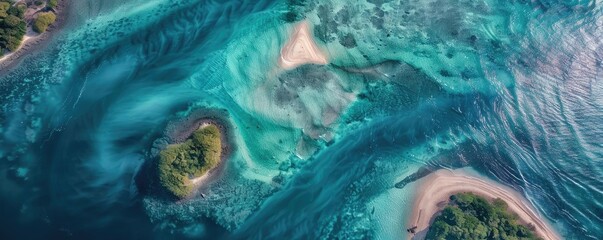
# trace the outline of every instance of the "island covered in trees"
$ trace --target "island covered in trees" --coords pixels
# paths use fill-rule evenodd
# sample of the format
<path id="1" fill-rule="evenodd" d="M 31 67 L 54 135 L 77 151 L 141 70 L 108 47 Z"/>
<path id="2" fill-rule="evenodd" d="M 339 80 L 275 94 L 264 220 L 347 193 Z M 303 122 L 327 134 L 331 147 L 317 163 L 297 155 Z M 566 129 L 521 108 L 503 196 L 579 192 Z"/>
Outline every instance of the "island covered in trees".
<path id="1" fill-rule="evenodd" d="M 56 9 L 58 5 L 58 0 L 0 0 L 0 57 L 6 53 L 16 51 L 21 45 L 26 35 L 34 37 L 38 34 L 45 32 L 50 25 L 56 21 Z"/>
<path id="2" fill-rule="evenodd" d="M 220 163 L 222 155 L 222 134 L 218 126 L 210 123 L 206 123 L 197 130 L 184 142 L 170 145 L 159 153 L 159 176 L 160 184 L 174 196 L 180 198 L 184 198 L 190 194 L 193 189 L 193 179 L 201 177 Z"/>
<path id="3" fill-rule="evenodd" d="M 494 199 L 491 204 L 484 198 L 471 193 L 458 193 L 450 197 L 450 202 L 436 218 L 427 233 L 426 239 L 430 240 L 449 239 L 519 239 L 525 240 L 540 239 L 534 232 L 534 227 L 530 224 L 526 226 L 520 224 L 516 215 L 507 210 L 507 205 L 502 199 Z"/>

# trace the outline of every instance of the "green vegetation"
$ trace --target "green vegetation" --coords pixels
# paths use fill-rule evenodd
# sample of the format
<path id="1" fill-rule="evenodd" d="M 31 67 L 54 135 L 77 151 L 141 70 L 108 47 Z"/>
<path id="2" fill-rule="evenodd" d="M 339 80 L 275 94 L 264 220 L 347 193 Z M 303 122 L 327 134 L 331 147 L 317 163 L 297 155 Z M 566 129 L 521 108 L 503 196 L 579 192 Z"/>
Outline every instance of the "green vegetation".
<path id="1" fill-rule="evenodd" d="M 58 5 L 58 0 L 48 0 L 47 6 L 51 8 L 56 8 Z"/>
<path id="2" fill-rule="evenodd" d="M 39 13 L 33 24 L 33 28 L 36 32 L 41 33 L 45 32 L 49 25 L 55 22 L 56 18 L 55 14 L 51 12 L 42 12 L 44 13 Z"/>
<path id="3" fill-rule="evenodd" d="M 0 56 L 1 56 L 8 51 L 14 51 L 18 49 L 28 28 L 27 22 L 31 21 L 32 16 L 24 16 L 29 4 L 32 9 L 38 10 L 41 9 L 48 12 L 44 12 L 38 13 L 33 21 L 32 29 L 39 33 L 45 32 L 50 25 L 56 21 L 56 15 L 52 12 L 50 8 L 56 8 L 58 4 L 58 0 L 40 0 L 15 3 L 9 0 L 0 0 Z"/>
<path id="4" fill-rule="evenodd" d="M 22 4 L 13 5 L 10 1 L 4 0 L 0 0 L 0 56 L 3 55 L 6 50 L 13 51 L 17 49 L 21 43 L 24 35 L 25 35 L 27 26 L 25 21 L 23 19 L 23 15 L 25 11 L 26 6 Z"/>
<path id="5" fill-rule="evenodd" d="M 211 124 L 194 132 L 192 136 L 183 143 L 171 145 L 160 153 L 159 168 L 159 176 L 161 185 L 165 187 L 170 192 L 177 197 L 181 198 L 185 197 L 191 192 L 192 188 L 190 179 L 201 176 L 211 169 L 218 165 L 221 155 L 222 144 L 220 131 L 216 125 Z"/>
<path id="6" fill-rule="evenodd" d="M 491 205 L 487 200 L 472 193 L 460 193 L 450 197 L 451 202 L 435 220 L 429 229 L 427 234 L 426 239 L 443 239 L 449 240 L 464 239 L 510 239 L 518 240 L 539 239 L 528 227 L 517 224 L 517 215 L 507 212 L 507 205 L 502 199 L 495 199 Z"/>

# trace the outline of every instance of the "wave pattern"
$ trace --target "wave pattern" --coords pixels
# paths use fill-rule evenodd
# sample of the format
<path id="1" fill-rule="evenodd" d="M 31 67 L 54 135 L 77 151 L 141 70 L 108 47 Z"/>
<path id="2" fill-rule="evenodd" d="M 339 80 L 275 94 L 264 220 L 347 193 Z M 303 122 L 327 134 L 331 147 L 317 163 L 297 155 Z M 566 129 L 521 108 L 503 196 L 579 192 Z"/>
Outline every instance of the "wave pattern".
<path id="1" fill-rule="evenodd" d="M 12 238 L 96 238 L 110 230 L 117 238 L 180 239 L 184 238 L 267 239 L 338 238 L 348 239 L 392 239 L 404 237 L 405 218 L 414 190 L 411 183 L 428 170 L 469 166 L 523 193 L 566 239 L 598 239 L 603 233 L 603 82 L 603 9 L 597 1 L 443 1 L 439 0 L 419 1 L 229 1 L 159 0 L 98 1 L 73 1 L 66 26 L 47 48 L 12 69 L 0 70 L 0 167 L 5 173 L 0 184 L 1 206 L 6 210 L 0 235 Z M 204 190 L 206 197 L 174 203 L 158 198 L 138 186 L 135 179 L 152 159 L 158 139 L 169 122 L 208 108 L 222 109 L 232 125 L 236 148 L 222 177 Z M 331 64 L 324 66 L 308 65 L 289 71 L 278 70 L 276 63 L 279 51 L 293 25 L 288 20 L 308 19 L 320 46 L 330 54 Z"/>

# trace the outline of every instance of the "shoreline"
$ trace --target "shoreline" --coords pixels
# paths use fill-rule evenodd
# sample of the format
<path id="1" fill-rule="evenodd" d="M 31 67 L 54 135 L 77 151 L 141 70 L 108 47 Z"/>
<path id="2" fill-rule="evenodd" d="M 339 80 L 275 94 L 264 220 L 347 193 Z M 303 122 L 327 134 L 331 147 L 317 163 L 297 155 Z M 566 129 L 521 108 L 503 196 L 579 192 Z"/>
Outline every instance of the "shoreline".
<path id="1" fill-rule="evenodd" d="M 317 45 L 313 37 L 312 31 L 310 31 L 310 25 L 308 21 L 304 20 L 296 25 L 288 40 L 281 49 L 278 61 L 278 65 L 285 70 L 290 70 L 302 65 L 310 63 L 324 65 L 328 63 L 328 57 Z"/>
<path id="2" fill-rule="evenodd" d="M 431 224 L 437 215 L 447 204 L 451 195 L 462 192 L 471 192 L 475 194 L 491 200 L 499 198 L 506 202 L 508 206 L 508 211 L 515 213 L 518 217 L 519 222 L 525 225 L 529 223 L 533 224 L 535 229 L 534 232 L 540 237 L 546 240 L 554 240 L 561 239 L 560 235 L 550 226 L 521 194 L 511 188 L 468 172 L 462 169 L 453 170 L 441 169 L 430 174 L 419 181 L 417 188 L 417 196 L 414 198 L 412 211 L 408 223 L 410 227 L 417 226 L 415 234 L 408 233 L 406 238 L 413 239 L 424 239 Z"/>
<path id="3" fill-rule="evenodd" d="M 57 6 L 54 10 L 56 17 L 56 21 L 48 27 L 48 29 L 44 32 L 35 36 L 27 36 L 27 34 L 24 36 L 18 49 L 13 52 L 6 54 L 0 58 L 0 74 L 4 73 L 8 70 L 17 65 L 22 58 L 41 48 L 42 47 L 47 44 L 54 34 L 64 27 L 66 21 L 70 6 L 70 0 L 60 0 Z"/>

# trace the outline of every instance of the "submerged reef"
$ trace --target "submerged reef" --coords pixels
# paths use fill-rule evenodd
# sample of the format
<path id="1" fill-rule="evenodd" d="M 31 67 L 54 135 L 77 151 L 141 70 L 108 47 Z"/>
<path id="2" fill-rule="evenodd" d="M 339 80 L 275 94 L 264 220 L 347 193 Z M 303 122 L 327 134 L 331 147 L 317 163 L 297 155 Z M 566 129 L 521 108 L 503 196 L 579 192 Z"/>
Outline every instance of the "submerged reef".
<path id="1" fill-rule="evenodd" d="M 160 153 L 159 168 L 159 176 L 161 185 L 176 197 L 183 198 L 189 195 L 192 191 L 193 185 L 191 178 L 197 178 L 202 176 L 210 170 L 217 166 L 220 160 L 222 152 L 221 133 L 217 126 L 212 124 L 208 124 L 195 131 L 189 139 L 182 143 L 170 145 Z"/>
<path id="2" fill-rule="evenodd" d="M 154 0 L 59 0 L 56 23 L 0 65 L 0 168 L 6 174 L 0 185 L 5 218 L 0 234 L 8 239 L 93 238 L 109 233 L 116 239 L 405 239 L 405 228 L 413 226 L 413 211 L 431 217 L 424 209 L 411 207 L 411 200 L 425 190 L 417 183 L 440 169 L 468 168 L 519 193 L 535 208 L 533 219 L 549 220 L 566 239 L 598 239 L 602 234 L 603 191 L 597 174 L 602 172 L 600 146 L 603 87 L 600 83 L 603 47 L 600 34 L 602 8 L 598 4 L 540 1 L 457 0 L 398 1 L 380 0 L 344 1 L 317 0 L 251 1 Z M 459 191 L 434 189 L 442 201 Z M 218 128 L 218 133 L 202 132 L 202 126 Z M 294 65 L 282 65 L 283 54 Z"/>

